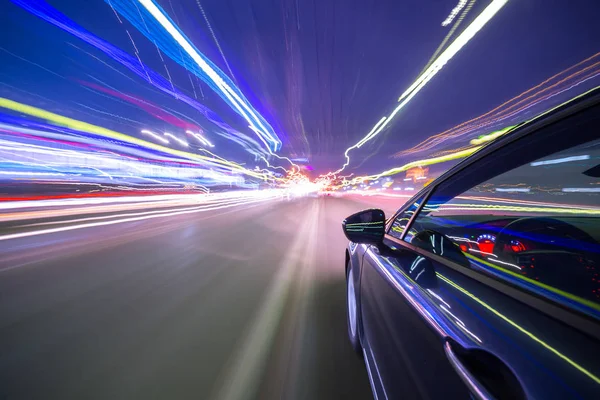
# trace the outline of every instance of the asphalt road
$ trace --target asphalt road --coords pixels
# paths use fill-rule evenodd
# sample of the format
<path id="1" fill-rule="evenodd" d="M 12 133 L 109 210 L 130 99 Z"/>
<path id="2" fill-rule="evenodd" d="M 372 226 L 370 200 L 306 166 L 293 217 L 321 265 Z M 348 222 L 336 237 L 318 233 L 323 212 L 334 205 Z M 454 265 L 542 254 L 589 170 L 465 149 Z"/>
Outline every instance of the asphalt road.
<path id="1" fill-rule="evenodd" d="M 372 398 L 367 374 L 361 360 L 353 353 L 346 337 L 344 258 L 345 241 L 339 224 L 344 217 L 367 206 L 372 200 L 355 200 L 330 197 L 272 201 L 254 205 L 103 226 L 0 241 L 0 398 L 17 399 L 353 399 Z M 386 199 L 384 209 L 392 210 L 399 201 Z"/>

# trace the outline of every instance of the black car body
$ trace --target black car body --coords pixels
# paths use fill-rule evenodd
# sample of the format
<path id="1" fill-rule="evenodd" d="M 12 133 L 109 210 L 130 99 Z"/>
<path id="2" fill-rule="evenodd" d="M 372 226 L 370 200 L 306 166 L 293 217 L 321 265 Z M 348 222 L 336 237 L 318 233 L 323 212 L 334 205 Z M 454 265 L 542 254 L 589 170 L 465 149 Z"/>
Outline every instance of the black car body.
<path id="1" fill-rule="evenodd" d="M 600 93 L 596 90 L 519 127 L 476 153 L 421 190 L 388 220 L 382 210 L 365 210 L 344 220 L 344 231 L 350 242 L 346 252 L 348 334 L 353 347 L 364 357 L 375 399 L 452 398 L 544 399 L 600 398 Z"/>

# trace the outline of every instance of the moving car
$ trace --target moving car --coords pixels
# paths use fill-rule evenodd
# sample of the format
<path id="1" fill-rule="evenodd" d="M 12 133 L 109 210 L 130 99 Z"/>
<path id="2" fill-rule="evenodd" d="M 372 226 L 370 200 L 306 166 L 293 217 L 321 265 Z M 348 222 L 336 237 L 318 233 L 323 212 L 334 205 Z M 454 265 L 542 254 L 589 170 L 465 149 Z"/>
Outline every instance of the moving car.
<path id="1" fill-rule="evenodd" d="M 366 210 L 348 217 L 342 226 L 349 243 L 346 254 L 348 336 L 353 347 L 364 359 L 375 399 L 435 398 L 440 399 L 543 399 L 600 398 L 600 91 L 593 91 L 519 127 L 475 153 L 416 194 L 389 219 L 378 209 Z"/>

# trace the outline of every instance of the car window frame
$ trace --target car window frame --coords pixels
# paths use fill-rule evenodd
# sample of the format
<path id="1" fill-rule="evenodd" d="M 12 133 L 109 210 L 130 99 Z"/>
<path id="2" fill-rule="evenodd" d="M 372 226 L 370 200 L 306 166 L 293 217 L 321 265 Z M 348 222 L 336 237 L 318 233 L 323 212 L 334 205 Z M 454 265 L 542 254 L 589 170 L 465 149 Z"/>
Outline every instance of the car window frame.
<path id="1" fill-rule="evenodd" d="M 429 199 L 433 191 L 432 187 L 427 186 L 421 189 L 417 194 L 412 197 L 396 212 L 386 221 L 385 234 L 391 236 L 390 231 L 393 225 L 393 223 L 398 217 L 409 209 L 412 205 L 416 201 L 423 195 L 423 200 L 409 220 L 406 225 L 405 229 L 400 236 L 400 239 L 403 240 L 407 231 L 411 226 L 413 221 L 416 216 L 420 211 L 422 207 Z"/>
<path id="2" fill-rule="evenodd" d="M 544 128 L 581 113 L 600 107 L 600 90 L 593 90 L 591 94 L 586 93 L 565 105 L 558 107 L 527 123 L 520 126 L 510 134 L 499 140 L 492 142 L 442 175 L 431 184 L 425 187 L 409 200 L 404 205 L 388 222 L 383 240 L 403 247 L 444 265 L 485 285 L 493 288 L 581 331 L 600 341 L 600 321 L 578 310 L 566 307 L 549 298 L 527 290 L 512 284 L 506 280 L 464 267 L 450 260 L 413 245 L 404 240 L 424 206 L 439 187 L 452 180 L 471 167 L 492 157 L 494 153 L 504 149 L 508 146 L 515 146 L 516 142 L 539 135 L 544 133 Z M 397 216 L 404 212 L 424 193 L 425 197 L 408 222 L 399 239 L 389 234 L 389 230 Z M 501 175 L 504 171 L 494 174 L 494 177 Z"/>

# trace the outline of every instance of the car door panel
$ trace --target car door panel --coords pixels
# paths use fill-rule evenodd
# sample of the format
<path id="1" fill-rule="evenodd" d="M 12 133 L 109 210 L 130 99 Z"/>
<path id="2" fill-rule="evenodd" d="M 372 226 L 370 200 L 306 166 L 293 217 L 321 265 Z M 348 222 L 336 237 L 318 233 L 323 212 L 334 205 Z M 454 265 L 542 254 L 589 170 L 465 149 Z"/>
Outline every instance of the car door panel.
<path id="1" fill-rule="evenodd" d="M 597 398 L 600 389 L 598 377 L 599 372 L 595 354 L 600 354 L 598 342 L 575 329 L 538 311 L 524 303 L 506 295 L 441 263 L 435 262 L 436 274 L 441 282 L 436 294 L 451 306 L 453 314 L 464 322 L 481 340 L 478 347 L 498 357 L 513 371 L 518 378 L 528 398 Z"/>
<path id="2" fill-rule="evenodd" d="M 372 246 L 365 253 L 361 283 L 361 309 L 365 334 L 364 344 L 377 361 L 384 388 L 389 398 L 468 398 L 467 389 L 458 373 L 454 371 L 444 351 L 444 341 L 451 340 L 462 349 L 485 352 L 488 357 L 485 362 L 493 371 L 504 367 L 517 378 L 514 382 L 502 377 L 486 376 L 485 368 L 477 367 L 471 373 L 501 398 L 516 398 L 522 389 L 527 398 L 597 398 L 599 373 L 595 356 L 600 350 L 595 340 L 490 287 L 460 273 L 456 269 L 432 259 L 422 252 L 412 252 L 409 245 L 400 245 L 395 241 L 385 241 L 398 249 L 395 257 L 383 256 Z M 435 270 L 436 282 L 417 283 L 416 275 L 410 275 L 414 260 L 420 257 L 426 260 L 429 267 Z M 501 382 L 512 382 L 512 386 Z"/>
<path id="3" fill-rule="evenodd" d="M 386 276 L 394 274 L 393 267 L 380 257 L 375 247 L 370 247 L 365 254 L 361 279 L 361 311 L 364 330 L 365 350 L 373 360 L 380 375 L 386 398 L 469 398 L 468 391 L 453 371 L 444 353 L 442 336 L 435 332 L 415 308 L 421 307 L 418 299 L 409 295 L 411 283 L 406 279 Z"/>

